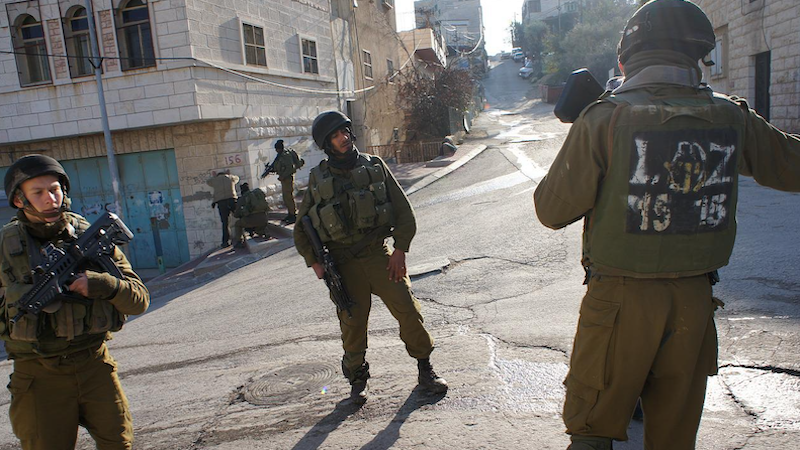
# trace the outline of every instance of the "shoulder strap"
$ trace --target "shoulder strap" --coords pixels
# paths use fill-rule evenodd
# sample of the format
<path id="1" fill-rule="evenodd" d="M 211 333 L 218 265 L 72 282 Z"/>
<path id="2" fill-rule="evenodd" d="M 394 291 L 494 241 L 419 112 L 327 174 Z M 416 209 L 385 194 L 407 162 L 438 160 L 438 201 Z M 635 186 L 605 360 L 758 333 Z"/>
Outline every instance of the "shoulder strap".
<path id="1" fill-rule="evenodd" d="M 14 256 L 21 255 L 24 251 L 24 247 L 26 244 L 23 240 L 24 229 L 22 230 L 23 225 L 14 217 L 11 221 L 2 228 L 2 245 L 8 249 L 9 255 Z"/>

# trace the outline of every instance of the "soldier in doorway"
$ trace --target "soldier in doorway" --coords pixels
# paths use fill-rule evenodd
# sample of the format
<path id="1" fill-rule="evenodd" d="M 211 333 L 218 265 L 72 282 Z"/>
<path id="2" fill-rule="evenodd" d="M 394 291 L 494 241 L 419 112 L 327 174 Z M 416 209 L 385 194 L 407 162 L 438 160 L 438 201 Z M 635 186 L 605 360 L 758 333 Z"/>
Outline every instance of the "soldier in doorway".
<path id="1" fill-rule="evenodd" d="M 207 185 L 211 186 L 213 190 L 213 195 L 212 208 L 217 207 L 222 225 L 222 240 L 221 247 L 224 248 L 230 246 L 229 216 L 235 211 L 237 195 L 235 185 L 239 182 L 239 177 L 235 175 L 231 175 L 229 170 L 221 171 L 214 176 L 207 180 Z"/>
<path id="2" fill-rule="evenodd" d="M 305 162 L 292 147 L 285 148 L 283 139 L 279 139 L 275 144 L 275 149 L 278 154 L 267 173 L 271 171 L 277 174 L 278 178 L 281 183 L 283 201 L 287 209 L 287 215 L 283 220 L 288 224 L 292 224 L 296 222 L 296 206 L 294 198 L 294 185 L 296 172 L 303 166 Z"/>

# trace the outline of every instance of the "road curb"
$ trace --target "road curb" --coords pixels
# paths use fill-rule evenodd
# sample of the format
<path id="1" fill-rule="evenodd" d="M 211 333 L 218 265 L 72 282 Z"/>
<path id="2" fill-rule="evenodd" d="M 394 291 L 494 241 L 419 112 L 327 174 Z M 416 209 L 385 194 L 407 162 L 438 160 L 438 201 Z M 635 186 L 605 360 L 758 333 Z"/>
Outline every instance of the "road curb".
<path id="1" fill-rule="evenodd" d="M 411 186 L 405 191 L 408 196 L 422 189 L 435 182 L 459 168 L 484 151 L 488 148 L 485 144 L 479 144 L 478 146 L 451 164 L 433 173 L 426 176 L 422 179 Z"/>

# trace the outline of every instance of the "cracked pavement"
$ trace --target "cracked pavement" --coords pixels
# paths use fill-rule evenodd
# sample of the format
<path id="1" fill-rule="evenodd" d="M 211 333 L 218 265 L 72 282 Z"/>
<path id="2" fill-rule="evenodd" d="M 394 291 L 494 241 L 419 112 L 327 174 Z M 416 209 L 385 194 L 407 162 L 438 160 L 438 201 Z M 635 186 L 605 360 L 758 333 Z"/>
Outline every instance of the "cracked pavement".
<path id="1" fill-rule="evenodd" d="M 537 223 L 531 195 L 569 129 L 551 116 L 551 107 L 522 96 L 527 85 L 516 78 L 517 65 L 508 61 L 493 71 L 486 84 L 492 109 L 481 115 L 473 127 L 487 149 L 463 167 L 410 196 L 418 216 L 418 232 L 407 258 L 413 286 L 438 349 L 431 356 L 435 368 L 451 385 L 444 396 L 428 396 L 416 387 L 416 364 L 406 353 L 394 319 L 375 297 L 369 331 L 370 399 L 361 409 L 344 400 L 350 389 L 340 372 L 341 345 L 337 320 L 323 284 L 317 280 L 292 248 L 230 273 L 212 282 L 155 299 L 151 311 L 130 321 L 109 345 L 133 410 L 137 449 L 378 449 L 401 448 L 458 449 L 520 449 L 564 449 L 568 442 L 560 416 L 563 388 L 581 298 L 585 291 L 580 260 L 580 223 L 555 232 Z M 798 196 L 763 189 L 747 179 L 741 181 L 737 248 L 714 293 L 727 304 L 716 316 L 720 342 L 720 375 L 711 378 L 697 448 L 703 450 L 795 448 L 800 437 L 800 304 L 796 279 L 800 233 L 794 222 Z M 16 448 L 5 408 L 0 408 L 0 450 Z M 615 449 L 642 449 L 641 423 L 631 423 L 628 443 L 615 443 Z M 91 440 L 82 430 L 78 449 L 95 448 Z M 10 372 L 10 362 L 0 363 L 3 376 Z M 3 389 L 0 402 L 7 406 L 10 396 Z"/>

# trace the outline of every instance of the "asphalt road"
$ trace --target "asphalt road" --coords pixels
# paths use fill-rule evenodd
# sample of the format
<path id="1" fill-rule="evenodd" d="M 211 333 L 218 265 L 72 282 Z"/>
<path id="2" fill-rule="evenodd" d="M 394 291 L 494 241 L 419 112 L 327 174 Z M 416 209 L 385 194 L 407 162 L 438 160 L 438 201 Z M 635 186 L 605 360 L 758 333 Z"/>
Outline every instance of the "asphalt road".
<path id="1" fill-rule="evenodd" d="M 338 325 L 325 289 L 292 248 L 201 286 L 155 299 L 149 313 L 130 321 L 109 345 L 120 366 L 122 382 L 131 403 L 136 427 L 136 449 L 377 449 L 400 448 L 461 449 L 564 449 L 568 443 L 560 417 L 563 387 L 583 287 L 580 260 L 580 223 L 559 231 L 548 230 L 537 222 L 531 196 L 570 128 L 551 117 L 551 107 L 529 97 L 529 84 L 516 77 L 519 65 L 506 60 L 485 79 L 490 108 L 475 121 L 472 142 L 488 145 L 487 150 L 448 176 L 413 194 L 419 229 L 408 256 L 415 292 L 421 300 L 426 323 L 438 343 L 431 362 L 451 385 L 446 396 L 425 396 L 416 387 L 416 366 L 399 339 L 396 322 L 375 297 L 370 326 L 371 399 L 360 409 L 344 401 L 349 387 L 339 372 L 340 345 Z M 738 248 L 716 292 L 728 305 L 718 316 L 722 371 L 711 379 L 698 450 L 795 448 L 800 434 L 800 367 L 798 330 L 800 286 L 794 278 L 798 264 L 797 195 L 767 191 L 746 180 L 741 182 Z M 5 408 L 0 408 L 0 450 L 16 448 Z M 641 426 L 633 423 L 629 441 L 614 448 L 641 449 Z M 79 449 L 94 448 L 92 441 L 82 432 Z M 10 396 L 3 390 L 0 403 L 7 406 Z M 10 373 L 10 362 L 3 362 L 0 373 Z"/>

